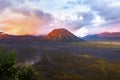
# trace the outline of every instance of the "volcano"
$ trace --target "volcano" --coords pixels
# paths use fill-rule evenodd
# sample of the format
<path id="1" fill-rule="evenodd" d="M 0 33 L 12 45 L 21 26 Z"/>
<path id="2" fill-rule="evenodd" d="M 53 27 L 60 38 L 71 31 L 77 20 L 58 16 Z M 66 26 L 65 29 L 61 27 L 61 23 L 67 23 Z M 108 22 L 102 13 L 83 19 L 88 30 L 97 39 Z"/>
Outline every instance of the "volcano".
<path id="1" fill-rule="evenodd" d="M 49 33 L 49 34 L 45 36 L 45 40 L 55 42 L 81 42 L 85 40 L 79 38 L 67 30 L 63 28 L 59 28 L 61 29 L 55 29 Z"/>

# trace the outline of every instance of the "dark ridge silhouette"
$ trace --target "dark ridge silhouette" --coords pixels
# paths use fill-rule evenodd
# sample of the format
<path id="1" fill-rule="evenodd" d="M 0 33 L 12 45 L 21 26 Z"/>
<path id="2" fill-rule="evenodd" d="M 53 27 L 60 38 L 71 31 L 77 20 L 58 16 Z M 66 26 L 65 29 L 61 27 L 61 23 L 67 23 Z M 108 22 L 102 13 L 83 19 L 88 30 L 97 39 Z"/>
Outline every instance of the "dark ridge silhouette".
<path id="1" fill-rule="evenodd" d="M 12 35 L 1 33 L 0 34 L 0 43 L 26 43 L 39 42 L 42 37 L 43 36 L 39 36 L 25 35 Z"/>
<path id="2" fill-rule="evenodd" d="M 59 28 L 61 29 L 55 29 L 49 33 L 49 34 L 45 36 L 45 40 L 47 41 L 58 42 L 80 42 L 85 40 L 79 38 L 67 30 L 63 28 Z"/>
<path id="3" fill-rule="evenodd" d="M 6 38 L 13 37 L 13 35 L 6 34 L 2 32 L 0 32 L 0 39 Z"/>
<path id="4" fill-rule="evenodd" d="M 120 38 L 120 32 L 115 32 L 111 33 L 109 32 L 106 32 L 98 34 L 100 38 L 101 37 L 111 37 L 112 38 L 113 37 Z"/>
<path id="5" fill-rule="evenodd" d="M 109 32 L 105 32 L 103 33 L 92 35 L 88 35 L 82 38 L 85 40 L 90 41 L 120 41 L 120 32 L 115 32 L 111 33 Z"/>

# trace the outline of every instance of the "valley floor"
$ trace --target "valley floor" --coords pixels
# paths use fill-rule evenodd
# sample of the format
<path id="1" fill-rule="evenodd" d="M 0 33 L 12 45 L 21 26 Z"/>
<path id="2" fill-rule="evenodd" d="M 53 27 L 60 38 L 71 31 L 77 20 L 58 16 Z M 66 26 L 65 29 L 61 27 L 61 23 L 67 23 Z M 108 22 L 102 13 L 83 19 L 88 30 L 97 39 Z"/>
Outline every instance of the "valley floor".
<path id="1" fill-rule="evenodd" d="M 33 65 L 36 69 L 40 73 L 39 80 L 120 80 L 120 42 L 90 42 L 72 43 L 48 43 L 40 42 L 38 43 L 27 43 L 23 44 L 19 43 L 2 43 L 1 42 L 0 47 L 5 47 L 9 50 L 13 50 L 14 48 L 17 52 L 17 55 L 18 63 L 24 63 L 26 64 Z"/>
<path id="2" fill-rule="evenodd" d="M 35 61 L 39 61 L 37 60 L 40 59 L 42 51 L 42 50 L 46 50 L 47 51 L 51 50 L 57 53 L 57 52 L 62 51 L 62 52 L 66 52 L 66 51 L 72 54 L 83 55 L 88 55 L 94 57 L 108 60 L 112 61 L 116 61 L 119 62 L 120 60 L 120 42 L 87 42 L 71 43 L 55 43 L 45 42 L 47 43 L 43 42 L 39 42 L 41 43 L 22 43 L 24 44 L 20 43 L 0 43 L 0 47 L 5 47 L 10 50 L 14 50 L 13 49 L 17 51 L 18 59 L 19 62 L 25 62 L 23 61 L 30 62 L 25 60 L 31 60 L 33 64 L 33 59 L 35 59 Z"/>

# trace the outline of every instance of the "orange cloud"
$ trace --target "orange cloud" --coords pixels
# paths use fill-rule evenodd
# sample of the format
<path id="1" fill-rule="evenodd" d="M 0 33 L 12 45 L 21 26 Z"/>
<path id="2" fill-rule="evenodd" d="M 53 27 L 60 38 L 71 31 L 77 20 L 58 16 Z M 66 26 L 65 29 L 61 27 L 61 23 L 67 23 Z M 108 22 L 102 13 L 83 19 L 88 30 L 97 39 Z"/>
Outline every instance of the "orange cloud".
<path id="1" fill-rule="evenodd" d="M 41 27 L 45 26 L 43 25 L 48 25 L 52 20 L 48 14 L 47 15 L 42 12 L 39 12 L 39 14 L 35 14 L 37 13 L 31 11 L 30 14 L 31 15 L 26 15 L 22 13 L 13 11 L 9 11 L 0 16 L 2 17 L 0 21 L 0 27 L 2 24 L 2 28 L 0 28 L 5 33 L 17 35 L 23 35 L 28 34 L 33 35 L 37 35 L 41 33 Z"/>

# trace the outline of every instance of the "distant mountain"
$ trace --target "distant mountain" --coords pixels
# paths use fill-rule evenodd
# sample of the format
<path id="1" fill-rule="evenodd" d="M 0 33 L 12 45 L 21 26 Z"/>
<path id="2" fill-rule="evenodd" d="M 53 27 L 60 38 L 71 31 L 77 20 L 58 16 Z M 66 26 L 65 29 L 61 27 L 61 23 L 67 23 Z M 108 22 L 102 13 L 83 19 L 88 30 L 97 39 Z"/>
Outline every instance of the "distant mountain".
<path id="1" fill-rule="evenodd" d="M 120 38 L 120 32 L 115 32 L 111 33 L 109 32 L 106 32 L 98 34 L 100 38 L 101 37 L 106 37 L 113 38 L 111 37 L 116 38 Z"/>
<path id="2" fill-rule="evenodd" d="M 27 43 L 41 41 L 39 40 L 43 37 L 42 36 L 38 36 L 26 35 L 12 35 L 1 33 L 0 34 L 0 43 L 11 43 L 12 42 L 17 43 L 21 42 L 22 43 Z"/>
<path id="3" fill-rule="evenodd" d="M 58 42 L 75 42 L 84 41 L 84 40 L 79 38 L 67 30 L 63 28 L 59 28 L 61 29 L 55 29 L 49 33 L 49 34 L 45 36 L 45 40 L 47 41 Z"/>
<path id="4" fill-rule="evenodd" d="M 0 32 L 0 39 L 11 37 L 13 37 L 13 35 L 9 35 L 2 32 Z"/>
<path id="5" fill-rule="evenodd" d="M 85 40 L 90 41 L 120 41 L 120 32 L 115 32 L 111 33 L 109 32 L 105 32 L 103 33 L 92 35 L 88 35 L 82 38 Z"/>

